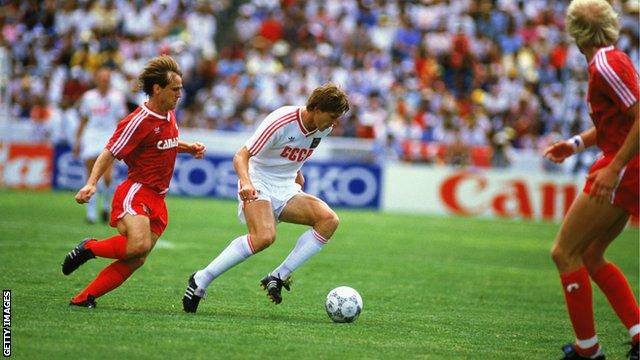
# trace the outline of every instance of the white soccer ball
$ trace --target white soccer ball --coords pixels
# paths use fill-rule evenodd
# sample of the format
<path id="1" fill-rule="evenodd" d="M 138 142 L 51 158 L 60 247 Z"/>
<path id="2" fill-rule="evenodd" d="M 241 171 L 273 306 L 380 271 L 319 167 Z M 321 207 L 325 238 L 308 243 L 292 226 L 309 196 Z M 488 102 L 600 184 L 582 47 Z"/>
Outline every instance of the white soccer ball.
<path id="1" fill-rule="evenodd" d="M 328 315 L 334 322 L 345 323 L 349 323 L 354 321 L 357 319 L 363 308 L 363 302 L 359 293 L 353 288 L 346 286 L 340 286 L 330 291 L 327 296 L 325 306 Z"/>

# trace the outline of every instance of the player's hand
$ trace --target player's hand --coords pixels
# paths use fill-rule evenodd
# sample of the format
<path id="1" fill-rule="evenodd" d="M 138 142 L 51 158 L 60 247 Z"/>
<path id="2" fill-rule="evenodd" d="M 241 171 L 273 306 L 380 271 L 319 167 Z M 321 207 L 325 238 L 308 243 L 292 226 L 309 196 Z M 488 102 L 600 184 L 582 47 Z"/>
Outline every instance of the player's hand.
<path id="1" fill-rule="evenodd" d="M 243 202 L 249 202 L 257 199 L 257 196 L 256 191 L 252 184 L 248 183 L 250 184 L 246 184 L 242 185 L 238 193 L 240 198 Z"/>
<path id="2" fill-rule="evenodd" d="M 568 157 L 574 154 L 574 150 L 572 146 L 569 142 L 565 141 L 561 141 L 551 145 L 545 149 L 543 156 L 548 159 L 556 163 L 561 163 Z"/>
<path id="3" fill-rule="evenodd" d="M 597 203 L 611 202 L 611 196 L 619 180 L 619 173 L 609 166 L 595 171 L 587 176 L 587 180 L 593 181 L 589 195 L 596 200 Z"/>
<path id="4" fill-rule="evenodd" d="M 190 145 L 192 155 L 197 159 L 201 159 L 203 158 L 206 151 L 206 146 L 203 144 L 199 142 L 195 142 Z"/>
<path id="5" fill-rule="evenodd" d="M 96 186 L 94 185 L 85 185 L 84 187 L 79 190 L 75 196 L 75 199 L 77 203 L 82 204 L 87 203 L 91 197 L 96 191 Z"/>

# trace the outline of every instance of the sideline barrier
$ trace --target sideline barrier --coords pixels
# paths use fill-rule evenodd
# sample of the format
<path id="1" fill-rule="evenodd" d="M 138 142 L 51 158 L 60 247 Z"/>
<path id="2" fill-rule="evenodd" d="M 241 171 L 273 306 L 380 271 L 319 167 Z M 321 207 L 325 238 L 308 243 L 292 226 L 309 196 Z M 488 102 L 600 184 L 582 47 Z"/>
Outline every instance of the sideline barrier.
<path id="1" fill-rule="evenodd" d="M 584 177 L 540 172 L 525 172 L 517 170 L 475 169 L 456 169 L 443 166 L 430 166 L 402 163 L 389 162 L 382 167 L 366 162 L 348 162 L 331 160 L 344 157 L 321 156 L 304 165 L 303 170 L 306 180 L 305 191 L 321 198 L 332 206 L 368 209 L 395 212 L 524 219 L 560 221 L 575 197 L 582 188 Z M 84 169 L 81 160 L 74 159 L 68 146 L 59 145 L 54 148 L 48 145 L 11 141 L 0 142 L 0 186 L 21 189 L 59 189 L 78 190 L 84 183 Z M 196 160 L 185 154 L 179 154 L 170 193 L 185 196 L 202 196 L 235 199 L 237 190 L 237 180 L 232 164 L 232 151 L 224 153 L 208 154 L 204 160 Z M 126 165 L 117 161 L 114 175 L 118 182 L 126 177 Z M 631 223 L 638 227 L 638 218 L 634 218 Z"/>
<path id="2" fill-rule="evenodd" d="M 305 191 L 322 199 L 332 206 L 375 209 L 379 209 L 382 189 L 382 170 L 378 165 L 356 162 L 310 161 L 302 167 L 305 178 Z M 170 188 L 170 194 L 189 196 L 203 196 L 219 198 L 235 199 L 237 195 L 237 179 L 230 155 L 206 155 L 202 161 L 185 154 L 179 154 Z M 55 189 L 77 189 L 84 185 L 84 170 L 82 162 L 73 158 L 69 147 L 60 145 L 55 148 L 52 184 Z M 126 177 L 126 167 L 123 162 L 117 161 L 114 175 L 118 183 Z"/>
<path id="3" fill-rule="evenodd" d="M 573 200 L 582 189 L 584 182 L 584 175 L 575 176 L 537 172 L 524 173 L 520 171 L 458 169 L 446 167 L 431 167 L 399 163 L 389 163 L 384 172 L 385 184 L 383 192 L 383 211 L 467 216 L 560 221 L 567 212 Z M 638 218 L 631 220 L 637 226 Z"/>
<path id="4" fill-rule="evenodd" d="M 0 142 L 0 186 L 21 189 L 32 189 L 45 190 L 51 188 L 53 148 L 47 144 L 36 144 L 16 142 L 7 143 L 5 142 Z"/>

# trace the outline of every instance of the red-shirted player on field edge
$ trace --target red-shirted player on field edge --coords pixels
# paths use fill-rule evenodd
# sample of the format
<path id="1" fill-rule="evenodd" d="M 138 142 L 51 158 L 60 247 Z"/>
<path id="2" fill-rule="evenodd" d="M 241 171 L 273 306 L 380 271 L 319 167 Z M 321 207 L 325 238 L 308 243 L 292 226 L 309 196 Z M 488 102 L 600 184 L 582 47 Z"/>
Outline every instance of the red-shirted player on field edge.
<path id="1" fill-rule="evenodd" d="M 121 121 L 94 165 L 86 184 L 74 197 L 79 204 L 86 203 L 95 192 L 97 182 L 117 157 L 128 165 L 128 178 L 117 187 L 113 198 L 110 225 L 118 229 L 119 235 L 102 240 L 85 239 L 65 256 L 61 271 L 67 276 L 85 262 L 95 257 L 117 259 L 101 271 L 94 281 L 71 300 L 70 304 L 91 308 L 96 306 L 95 299 L 118 287 L 137 269 L 142 265 L 167 225 L 168 217 L 164 197 L 168 190 L 178 152 L 189 152 L 196 158 L 204 157 L 205 146 L 198 142 L 189 144 L 177 139 L 179 134 L 174 110 L 181 95 L 182 85 L 181 72 L 175 60 L 168 56 L 160 56 L 149 60 L 139 78 L 142 88 L 149 97 L 149 101 L 135 110 Z"/>
<path id="2" fill-rule="evenodd" d="M 559 272 L 569 315 L 576 337 L 576 342 L 563 347 L 564 359 L 605 359 L 596 334 L 592 300 L 591 279 L 597 284 L 628 331 L 632 342 L 629 359 L 638 359 L 638 342 L 640 334 L 640 314 L 637 301 L 627 280 L 619 268 L 604 258 L 604 253 L 608 246 L 625 227 L 630 214 L 638 215 L 639 209 L 639 158 L 638 154 L 639 138 L 639 92 L 638 75 L 628 56 L 614 47 L 619 31 L 618 16 L 606 0 L 573 0 L 567 9 L 567 29 L 588 62 L 589 82 L 587 100 L 590 114 L 595 126 L 565 142 L 556 143 L 545 150 L 545 156 L 558 163 L 589 146 L 596 145 L 604 153 L 591 167 L 583 192 L 574 201 L 557 235 L 551 254 Z"/>

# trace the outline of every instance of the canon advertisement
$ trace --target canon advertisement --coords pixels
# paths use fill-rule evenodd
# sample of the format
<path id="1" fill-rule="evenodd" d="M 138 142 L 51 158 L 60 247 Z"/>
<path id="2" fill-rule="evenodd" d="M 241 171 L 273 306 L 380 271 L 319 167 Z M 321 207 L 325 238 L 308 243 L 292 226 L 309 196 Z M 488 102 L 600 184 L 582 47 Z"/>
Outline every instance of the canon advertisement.
<path id="1" fill-rule="evenodd" d="M 387 167 L 384 177 L 390 186 L 385 187 L 383 206 L 385 210 L 416 213 L 471 216 L 550 220 L 560 220 L 568 210 L 570 205 L 581 189 L 584 176 L 574 176 L 555 174 L 497 170 L 456 169 L 445 167 L 422 167 L 403 164 L 394 164 Z"/>

